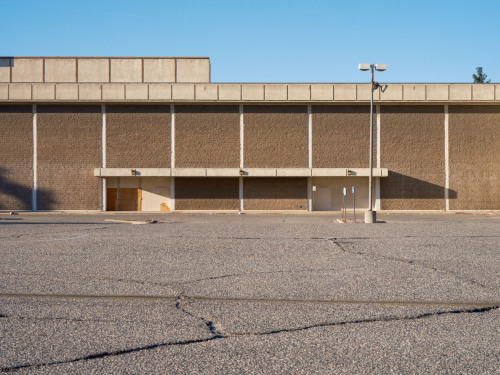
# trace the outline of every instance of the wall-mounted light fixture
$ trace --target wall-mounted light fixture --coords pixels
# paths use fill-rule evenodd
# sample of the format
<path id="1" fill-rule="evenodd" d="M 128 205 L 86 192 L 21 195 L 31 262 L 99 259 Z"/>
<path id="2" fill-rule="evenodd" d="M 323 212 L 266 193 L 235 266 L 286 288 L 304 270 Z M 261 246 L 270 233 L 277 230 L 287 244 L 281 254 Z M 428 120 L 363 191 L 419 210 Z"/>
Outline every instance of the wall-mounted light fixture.
<path id="1" fill-rule="evenodd" d="M 131 174 L 132 176 L 136 176 L 137 174 L 137 170 L 136 169 L 132 169 L 131 172 Z"/>
<path id="2" fill-rule="evenodd" d="M 240 169 L 239 173 L 241 177 L 242 176 L 244 175 L 244 170 Z"/>

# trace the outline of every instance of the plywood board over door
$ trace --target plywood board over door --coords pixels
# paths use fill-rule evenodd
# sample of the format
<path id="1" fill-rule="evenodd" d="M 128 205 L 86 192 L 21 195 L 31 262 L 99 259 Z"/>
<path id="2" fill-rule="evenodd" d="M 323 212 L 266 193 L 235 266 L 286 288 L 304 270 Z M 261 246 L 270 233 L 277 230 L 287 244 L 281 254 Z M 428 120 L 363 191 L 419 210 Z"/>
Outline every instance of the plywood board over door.
<path id="1" fill-rule="evenodd" d="M 107 211 L 140 211 L 141 207 L 141 196 L 142 194 L 141 189 L 133 188 L 122 188 L 118 189 L 114 188 L 107 188 Z"/>

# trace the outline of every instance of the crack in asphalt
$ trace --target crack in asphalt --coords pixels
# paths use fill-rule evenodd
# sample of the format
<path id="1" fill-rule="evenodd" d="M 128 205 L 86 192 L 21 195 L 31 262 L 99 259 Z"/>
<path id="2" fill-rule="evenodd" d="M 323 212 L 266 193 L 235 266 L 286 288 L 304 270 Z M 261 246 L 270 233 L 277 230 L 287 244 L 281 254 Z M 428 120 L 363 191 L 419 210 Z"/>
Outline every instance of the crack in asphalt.
<path id="1" fill-rule="evenodd" d="M 184 235 L 172 235 L 168 238 L 186 239 L 201 238 L 213 240 L 263 240 L 270 241 L 274 240 L 278 241 L 285 240 L 299 240 L 303 241 L 320 240 L 327 240 L 331 237 L 289 237 L 285 236 L 281 237 L 264 237 L 258 236 L 254 237 L 236 236 L 201 236 L 194 235 L 190 236 Z M 429 235 L 425 238 L 441 238 L 445 239 L 456 238 L 500 238 L 500 235 L 461 235 L 451 236 L 433 235 Z M 406 235 L 404 236 L 394 236 L 372 237 L 376 240 L 395 239 L 405 239 L 420 238 L 419 236 L 413 235 Z M 369 240 L 372 238 L 364 237 L 344 237 L 338 239 L 349 240 Z"/>
<path id="2" fill-rule="evenodd" d="M 222 332 L 222 325 L 206 318 L 202 315 L 198 315 L 191 311 L 187 307 L 183 307 L 181 303 L 186 298 L 182 295 L 179 295 L 175 305 L 177 309 L 178 309 L 187 315 L 194 318 L 202 321 L 209 330 L 213 337 L 214 338 L 222 338 L 226 336 Z"/>
<path id="3" fill-rule="evenodd" d="M 80 362 L 89 360 L 100 359 L 129 354 L 142 351 L 148 351 L 163 347 L 190 345 L 200 343 L 204 343 L 216 340 L 244 336 L 250 337 L 255 336 L 265 336 L 286 333 L 296 332 L 318 328 L 341 326 L 355 324 L 365 324 L 381 322 L 410 321 L 424 319 L 436 316 L 463 314 L 471 314 L 484 313 L 500 309 L 499 305 L 472 309 L 462 310 L 441 311 L 421 314 L 407 317 L 384 317 L 368 319 L 360 319 L 356 320 L 327 323 L 321 323 L 300 327 L 275 330 L 265 332 L 245 333 L 228 333 L 222 334 L 213 322 L 201 317 L 212 334 L 211 338 L 195 339 L 161 343 L 127 349 L 92 354 L 74 359 L 34 364 L 27 364 L 0 368 L 0 372 L 13 372 L 25 369 L 37 369 L 49 366 Z M 179 295 L 178 308 L 190 316 L 201 318 L 186 310 L 179 304 L 184 298 Z"/>
<path id="4" fill-rule="evenodd" d="M 461 314 L 468 314 L 483 313 L 500 309 L 500 306 L 489 306 L 480 308 L 461 310 L 456 310 L 440 311 L 404 317 L 384 317 L 368 319 L 360 319 L 356 320 L 327 323 L 320 323 L 302 327 L 284 329 L 258 333 L 244 333 L 240 334 L 236 333 L 228 333 L 225 337 L 250 336 L 262 336 L 283 333 L 295 332 L 307 330 L 315 328 L 340 326 L 354 324 L 374 323 L 381 322 L 408 321 L 418 320 L 428 318 L 435 316 Z"/>
<path id="5" fill-rule="evenodd" d="M 470 283 L 471 284 L 483 288 L 497 291 L 497 288 L 490 286 L 484 284 L 480 282 L 470 278 L 466 278 L 458 275 L 448 270 L 436 268 L 437 267 L 430 266 L 422 262 L 414 260 L 408 260 L 406 259 L 382 255 L 373 253 L 368 253 L 360 251 L 348 251 L 344 245 L 351 242 L 342 241 L 338 238 L 330 238 L 327 240 L 334 244 L 343 252 L 347 254 L 355 255 L 359 255 L 372 258 L 404 263 L 410 265 L 414 265 L 437 272 L 444 273 L 452 276 L 458 280 Z"/>
<path id="6" fill-rule="evenodd" d="M 203 236 L 203 238 L 217 240 L 221 239 L 226 240 L 284 240 L 282 239 L 291 240 L 321 240 L 330 239 L 327 237 L 278 237 L 280 238 L 272 237 L 263 237 L 223 236 L 217 236 L 209 237 Z M 25 237 L 31 237 L 40 235 L 67 234 L 67 231 L 59 232 L 47 232 L 43 233 L 39 232 L 33 233 L 17 234 L 6 236 L 0 236 L 0 239 L 17 239 Z M 498 235 L 464 235 L 462 236 L 453 236 L 453 238 L 500 238 Z M 111 226 L 101 226 L 103 227 L 87 228 L 78 230 L 74 230 L 71 232 L 79 232 L 91 230 L 102 230 L 111 228 Z M 380 239 L 392 239 L 415 238 L 419 238 L 419 236 L 413 235 L 404 235 L 406 236 L 388 237 L 378 238 Z M 180 238 L 185 239 L 198 238 L 198 236 L 173 235 L 168 238 Z M 371 238 L 365 237 L 345 237 L 344 240 L 368 240 Z M 449 236 L 425 236 L 428 238 L 452 238 Z M 94 223 L 78 223 L 84 225 L 97 225 Z"/>
<path id="7" fill-rule="evenodd" d="M 208 337 L 210 338 L 188 340 L 162 343 L 128 349 L 106 352 L 97 353 L 86 356 L 73 359 L 35 364 L 29 364 L 0 368 L 0 372 L 8 373 L 26 369 L 39 369 L 44 367 L 79 362 L 89 360 L 99 359 L 123 355 L 143 351 L 156 349 L 161 347 L 165 347 L 183 345 L 188 345 L 198 343 L 208 342 L 217 339 L 217 337 Z"/>
<path id="8" fill-rule="evenodd" d="M 410 316 L 384 316 L 376 318 L 317 323 L 293 328 L 286 328 L 260 332 L 248 332 L 242 333 L 226 331 L 221 324 L 196 312 L 194 308 L 189 306 L 189 302 L 194 302 L 182 292 L 177 297 L 175 307 L 188 316 L 200 320 L 212 336 L 204 338 L 173 341 L 169 341 L 126 349 L 96 353 L 67 360 L 20 365 L 0 368 L 0 372 L 13 372 L 26 369 L 37 369 L 50 366 L 114 357 L 143 351 L 147 351 L 165 347 L 190 345 L 235 337 L 245 337 L 266 336 L 287 333 L 299 332 L 316 328 L 323 328 L 359 324 L 367 324 L 381 322 L 412 321 L 434 317 L 459 314 L 480 314 L 500 309 L 500 305 L 496 305 L 466 309 L 461 309 L 431 312 Z M 490 288 L 476 281 L 462 278 L 448 271 L 430 267 L 417 261 L 355 251 L 348 251 L 343 244 L 350 240 L 362 240 L 366 238 L 345 238 L 343 243 L 340 238 L 294 238 L 298 240 L 327 240 L 334 244 L 345 253 L 358 255 L 405 263 L 411 265 L 415 265 L 435 271 L 449 274 L 457 278 L 485 288 Z M 254 274 L 323 271 L 331 271 L 335 269 L 322 269 L 316 270 L 307 269 L 303 270 L 285 270 L 223 275 L 178 283 L 181 284 L 232 277 L 247 276 Z M 150 282 L 124 279 L 108 279 L 113 281 L 134 282 L 145 284 Z M 6 315 L 0 314 L 0 318 L 10 318 Z M 169 286 L 165 284 L 151 282 L 160 285 Z M 85 320 L 75 319 L 78 323 Z"/>

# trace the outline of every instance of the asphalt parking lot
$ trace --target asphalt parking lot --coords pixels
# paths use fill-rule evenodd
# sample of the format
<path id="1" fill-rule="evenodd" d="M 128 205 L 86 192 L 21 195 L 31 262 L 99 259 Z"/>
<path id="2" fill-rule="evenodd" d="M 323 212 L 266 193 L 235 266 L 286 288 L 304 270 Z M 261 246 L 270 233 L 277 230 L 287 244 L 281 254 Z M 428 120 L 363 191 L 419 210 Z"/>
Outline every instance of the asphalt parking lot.
<path id="1" fill-rule="evenodd" d="M 338 215 L 95 214 L 24 214 L 14 215 L 0 214 L 0 372 L 67 374 L 139 373 L 240 374 L 311 374 L 421 374 L 425 373 L 482 374 L 500 373 L 500 215 L 424 214 L 379 214 L 380 224 L 338 224 Z M 131 224 L 154 219 L 156 224 Z"/>

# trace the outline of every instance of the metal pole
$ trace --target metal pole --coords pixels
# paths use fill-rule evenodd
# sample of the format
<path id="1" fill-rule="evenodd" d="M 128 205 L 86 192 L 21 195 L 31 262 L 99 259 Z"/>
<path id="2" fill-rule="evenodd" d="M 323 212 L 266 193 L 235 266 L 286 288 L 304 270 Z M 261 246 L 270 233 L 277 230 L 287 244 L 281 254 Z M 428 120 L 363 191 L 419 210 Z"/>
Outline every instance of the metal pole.
<path id="1" fill-rule="evenodd" d="M 373 209 L 372 196 L 373 186 L 372 188 L 373 182 L 373 103 L 374 81 L 374 68 L 375 68 L 374 64 L 371 64 L 371 93 L 370 116 L 370 144 L 369 148 L 370 152 L 369 159 L 369 171 L 370 169 L 369 178 L 369 202 L 368 207 L 369 205 L 368 211 L 365 212 L 365 223 L 372 223 L 375 221 Z"/>
<path id="2" fill-rule="evenodd" d="M 373 90 L 374 80 L 374 68 L 372 65 L 371 72 L 371 95 L 370 118 L 370 145 L 369 150 L 370 148 L 369 165 L 370 170 L 369 179 L 369 211 L 372 211 L 373 207 L 372 200 L 372 194 L 373 172 L 373 96 L 374 88 Z"/>
<path id="3" fill-rule="evenodd" d="M 342 212 L 343 218 L 341 219 L 345 222 L 347 222 L 346 207 L 346 189 L 344 186 L 343 191 L 343 205 Z"/>
<path id="4" fill-rule="evenodd" d="M 352 190 L 353 196 L 353 207 L 354 219 L 354 223 L 356 223 L 355 205 L 355 195 L 354 186 L 353 188 L 353 192 Z"/>
<path id="5" fill-rule="evenodd" d="M 344 221 L 347 222 L 347 218 L 346 203 L 347 205 L 346 200 L 346 196 L 344 196 L 344 203 L 345 201 L 344 206 Z"/>
<path id="6" fill-rule="evenodd" d="M 343 198 L 342 213 L 342 221 L 344 221 L 344 216 L 345 208 L 344 210 L 345 204 L 345 197 L 343 194 Z"/>

